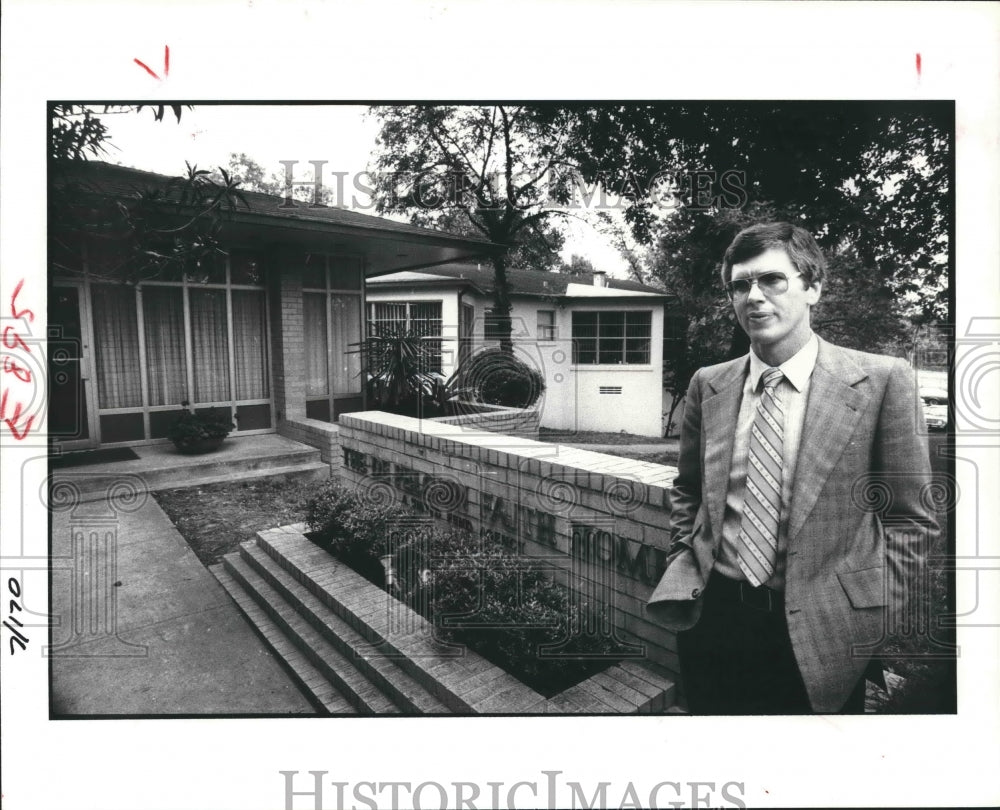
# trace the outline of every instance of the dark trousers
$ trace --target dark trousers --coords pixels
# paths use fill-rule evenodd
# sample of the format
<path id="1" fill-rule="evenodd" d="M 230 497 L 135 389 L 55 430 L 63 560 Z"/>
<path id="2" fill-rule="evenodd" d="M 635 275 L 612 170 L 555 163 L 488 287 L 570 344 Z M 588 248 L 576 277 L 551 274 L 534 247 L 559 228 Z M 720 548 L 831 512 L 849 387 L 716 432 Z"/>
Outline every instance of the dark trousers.
<path id="1" fill-rule="evenodd" d="M 780 593 L 734 581 L 713 572 L 705 591 L 702 615 L 695 627 L 678 634 L 678 647 L 683 681 L 689 709 L 693 714 L 743 715 L 806 714 L 812 710 L 791 646 Z M 864 710 L 865 681 L 862 677 L 841 712 L 861 714 Z"/>

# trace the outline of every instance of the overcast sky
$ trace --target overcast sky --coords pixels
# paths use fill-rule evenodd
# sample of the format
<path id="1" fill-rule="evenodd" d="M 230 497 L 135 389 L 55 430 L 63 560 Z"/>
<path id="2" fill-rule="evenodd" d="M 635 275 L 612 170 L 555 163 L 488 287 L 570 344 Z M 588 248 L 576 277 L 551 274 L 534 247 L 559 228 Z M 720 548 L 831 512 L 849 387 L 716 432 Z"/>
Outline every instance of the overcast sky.
<path id="1" fill-rule="evenodd" d="M 169 175 L 184 174 L 186 161 L 206 169 L 227 166 L 230 153 L 244 152 L 262 166 L 266 174 L 285 175 L 283 161 L 292 160 L 300 162 L 294 169 L 297 180 L 311 170 L 310 160 L 328 161 L 323 167 L 325 185 L 334 186 L 336 172 L 348 172 L 348 178 L 369 169 L 378 129 L 377 121 L 365 115 L 367 107 L 351 105 L 214 105 L 199 103 L 192 109 L 184 109 L 179 124 L 169 111 L 161 122 L 155 124 L 151 111 L 101 116 L 111 132 L 107 161 Z M 589 258 L 597 268 L 619 277 L 627 277 L 626 264 L 607 240 L 583 222 L 571 219 L 566 223 L 567 243 L 562 256 L 567 262 L 573 252 Z"/>

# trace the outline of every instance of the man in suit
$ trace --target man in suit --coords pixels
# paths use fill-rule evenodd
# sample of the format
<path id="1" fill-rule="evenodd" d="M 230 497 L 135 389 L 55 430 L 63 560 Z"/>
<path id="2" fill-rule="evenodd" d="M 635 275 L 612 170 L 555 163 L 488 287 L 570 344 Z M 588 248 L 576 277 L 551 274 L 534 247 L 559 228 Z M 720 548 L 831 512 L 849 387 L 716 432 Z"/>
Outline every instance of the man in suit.
<path id="1" fill-rule="evenodd" d="M 671 540 L 666 571 L 648 602 L 647 612 L 677 633 L 681 672 L 690 711 L 715 714 L 785 714 L 864 711 L 865 673 L 874 660 L 895 616 L 903 616 L 907 593 L 937 530 L 930 494 L 930 469 L 912 371 L 903 360 L 840 348 L 817 338 L 810 326 L 811 307 L 819 300 L 825 276 L 825 260 L 811 234 L 785 222 L 750 226 L 737 235 L 724 256 L 722 277 L 739 323 L 751 339 L 750 355 L 696 371 L 686 396 L 677 475 L 671 493 Z"/>

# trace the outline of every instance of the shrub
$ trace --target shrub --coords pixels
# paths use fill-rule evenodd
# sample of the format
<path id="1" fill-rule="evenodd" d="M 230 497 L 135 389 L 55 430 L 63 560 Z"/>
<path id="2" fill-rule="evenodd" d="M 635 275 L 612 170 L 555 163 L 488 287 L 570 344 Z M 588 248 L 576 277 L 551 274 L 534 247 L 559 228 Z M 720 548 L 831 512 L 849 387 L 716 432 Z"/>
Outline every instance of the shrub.
<path id="1" fill-rule="evenodd" d="M 534 404 L 546 387 L 539 371 L 514 355 L 495 349 L 487 349 L 472 356 L 461 372 L 460 388 L 472 391 L 476 399 L 484 403 L 511 407 L 526 408 Z"/>
<path id="2" fill-rule="evenodd" d="M 367 374 L 366 386 L 368 399 L 380 408 L 393 412 L 418 409 L 425 399 L 431 399 L 440 375 L 435 373 L 435 346 L 439 352 L 440 340 L 435 341 L 417 333 L 405 331 L 390 331 L 385 334 L 369 336 L 358 346 Z"/>
<path id="3" fill-rule="evenodd" d="M 514 674 L 539 691 L 549 696 L 591 674 L 598 666 L 611 660 L 616 652 L 612 636 L 592 631 L 602 616 L 593 607 L 578 600 L 531 559 L 510 553 L 494 535 L 475 536 L 463 531 L 441 529 L 424 517 L 412 515 L 399 505 L 371 503 L 363 495 L 332 482 L 306 504 L 306 517 L 315 541 L 370 580 L 383 586 L 434 624 L 441 638 L 457 640 Z M 391 574 L 386 582 L 383 558 L 389 558 Z M 549 647 L 551 657 L 540 656 Z"/>
<path id="4" fill-rule="evenodd" d="M 612 637 L 591 632 L 598 617 L 591 606 L 574 600 L 566 588 L 556 582 L 531 559 L 510 553 L 491 534 L 478 538 L 462 532 L 442 533 L 433 529 L 415 541 L 423 546 L 416 552 L 412 547 L 399 549 L 394 556 L 401 583 L 411 585 L 406 594 L 411 605 L 432 620 L 442 637 L 459 641 L 518 676 L 539 691 L 550 695 L 594 672 L 595 660 L 607 662 L 615 653 Z M 418 571 L 406 571 L 407 562 L 417 561 Z M 541 657 L 546 650 L 551 657 Z"/>
<path id="5" fill-rule="evenodd" d="M 381 558 L 386 556 L 389 545 L 388 539 L 394 527 L 409 514 L 399 505 L 374 502 L 355 491 L 346 489 L 336 481 L 332 481 L 306 503 L 306 522 L 314 533 L 315 541 L 329 550 L 368 578 L 381 584 L 383 568 Z"/>
<path id="6" fill-rule="evenodd" d="M 189 403 L 185 400 L 177 419 L 168 427 L 167 436 L 178 448 L 185 448 L 207 440 L 222 440 L 236 427 L 227 413 L 220 412 L 197 413 L 189 407 Z"/>

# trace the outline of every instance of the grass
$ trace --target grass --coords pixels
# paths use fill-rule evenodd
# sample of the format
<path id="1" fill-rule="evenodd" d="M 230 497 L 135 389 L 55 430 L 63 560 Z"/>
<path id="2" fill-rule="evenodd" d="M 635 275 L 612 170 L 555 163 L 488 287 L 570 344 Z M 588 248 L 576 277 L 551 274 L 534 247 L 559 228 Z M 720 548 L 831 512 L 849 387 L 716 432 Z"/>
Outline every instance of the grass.
<path id="1" fill-rule="evenodd" d="M 304 502 L 315 494 L 323 482 L 304 483 L 296 481 L 264 480 L 244 483 L 226 483 L 157 492 L 152 494 L 205 567 L 216 564 L 227 554 L 236 551 L 241 543 L 253 539 L 258 531 L 303 521 Z"/>
<path id="2" fill-rule="evenodd" d="M 643 436 L 622 432 L 573 432 L 544 429 L 539 430 L 539 440 L 554 443 L 605 445 L 600 452 L 612 455 L 676 467 L 678 453 L 678 439 L 671 438 Z M 641 453 L 631 450 L 632 445 L 663 445 L 663 450 L 651 453 Z"/>
<path id="3" fill-rule="evenodd" d="M 629 445 L 672 444 L 676 445 L 678 439 L 655 436 L 646 436 L 622 432 L 570 431 L 541 428 L 539 432 L 539 440 L 548 442 L 578 444 Z"/>

